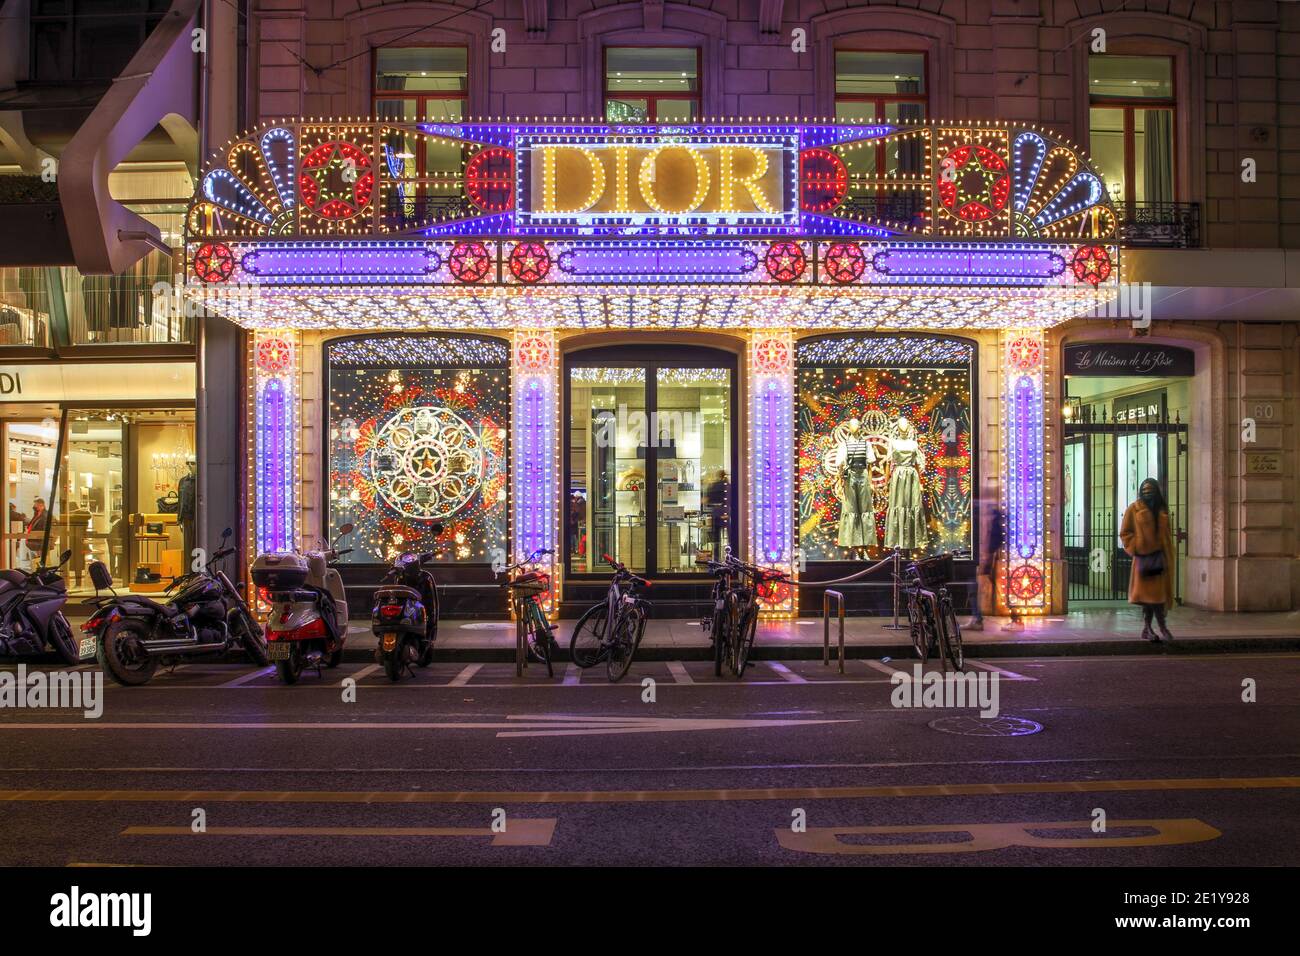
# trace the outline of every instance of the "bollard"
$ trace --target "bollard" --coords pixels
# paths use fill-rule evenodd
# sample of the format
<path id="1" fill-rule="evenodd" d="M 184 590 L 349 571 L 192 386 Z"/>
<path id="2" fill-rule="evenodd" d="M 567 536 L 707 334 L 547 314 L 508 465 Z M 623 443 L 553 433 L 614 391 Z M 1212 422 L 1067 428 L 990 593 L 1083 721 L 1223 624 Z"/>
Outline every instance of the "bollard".
<path id="1" fill-rule="evenodd" d="M 833 596 L 837 604 L 839 634 L 838 639 L 839 674 L 845 673 L 844 598 L 842 593 L 836 590 L 826 589 L 823 595 L 823 635 L 824 639 L 823 660 L 824 666 L 829 666 L 830 632 L 830 605 Z"/>

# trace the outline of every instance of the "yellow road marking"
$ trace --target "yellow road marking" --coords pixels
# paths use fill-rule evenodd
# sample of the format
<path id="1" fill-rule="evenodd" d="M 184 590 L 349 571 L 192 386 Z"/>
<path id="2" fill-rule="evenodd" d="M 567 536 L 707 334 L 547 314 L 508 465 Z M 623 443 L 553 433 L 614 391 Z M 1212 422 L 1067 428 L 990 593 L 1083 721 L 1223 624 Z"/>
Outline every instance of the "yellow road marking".
<path id="1" fill-rule="evenodd" d="M 1174 845 L 1208 841 L 1222 836 L 1221 831 L 1194 818 L 1146 820 L 1110 820 L 1107 828 L 1147 828 L 1156 832 L 1141 835 L 1120 837 L 1101 835 L 1073 837 L 1041 837 L 1030 831 L 1057 830 L 1090 830 L 1091 821 L 958 824 L 948 825 L 817 827 L 798 834 L 786 827 L 774 830 L 779 844 L 786 849 L 801 852 L 844 855 L 895 855 L 982 852 L 1016 846 L 1054 848 L 1102 848 Z M 840 836 L 885 836 L 897 834 L 937 834 L 942 833 L 966 833 L 972 839 L 957 842 L 856 844 L 841 842 Z"/>
<path id="2" fill-rule="evenodd" d="M 0 802 L 174 802 L 386 804 L 395 803 L 430 804 L 459 803 L 630 803 L 762 800 L 895 798 L 1114 792 L 1280 789 L 1300 789 L 1300 777 L 1280 777 L 1136 779 L 845 787 L 696 789 L 583 791 L 398 791 L 152 790 L 103 789 L 37 790 L 0 790 Z"/>
<path id="3" fill-rule="evenodd" d="M 493 846 L 548 846 L 551 842 L 557 821 L 556 817 L 541 819 L 509 819 L 504 832 L 495 832 L 489 828 L 429 827 L 209 827 L 197 834 L 189 826 L 131 826 L 124 829 L 121 835 L 138 836 L 192 836 L 292 837 L 297 836 L 322 837 L 491 837 Z"/>

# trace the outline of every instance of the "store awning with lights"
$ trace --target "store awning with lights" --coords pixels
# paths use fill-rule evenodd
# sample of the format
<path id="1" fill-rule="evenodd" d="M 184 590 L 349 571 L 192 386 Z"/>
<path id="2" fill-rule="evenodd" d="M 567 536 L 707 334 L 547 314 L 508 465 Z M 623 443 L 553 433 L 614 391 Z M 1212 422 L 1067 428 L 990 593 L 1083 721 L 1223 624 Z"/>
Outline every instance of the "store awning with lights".
<path id="1" fill-rule="evenodd" d="M 1036 127 L 994 123 L 851 126 L 724 122 L 685 126 L 590 125 L 559 122 L 428 124 L 307 120 L 269 124 L 226 146 L 205 173 L 187 216 L 190 293 L 213 313 L 257 329 L 762 328 L 1045 328 L 1094 309 L 1114 297 L 1119 278 L 1117 219 L 1101 177 L 1079 150 Z"/>

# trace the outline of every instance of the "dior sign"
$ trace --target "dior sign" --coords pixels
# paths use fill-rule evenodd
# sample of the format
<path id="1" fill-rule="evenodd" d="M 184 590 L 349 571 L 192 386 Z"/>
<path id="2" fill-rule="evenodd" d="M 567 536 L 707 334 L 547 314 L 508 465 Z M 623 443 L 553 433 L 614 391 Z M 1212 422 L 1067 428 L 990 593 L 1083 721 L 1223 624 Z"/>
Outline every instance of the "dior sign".
<path id="1" fill-rule="evenodd" d="M 1190 349 L 1177 347 L 1125 342 L 1121 343 L 1093 343 L 1069 345 L 1064 348 L 1063 372 L 1068 376 L 1132 376 L 1169 377 L 1190 376 L 1195 373 L 1195 355 Z"/>

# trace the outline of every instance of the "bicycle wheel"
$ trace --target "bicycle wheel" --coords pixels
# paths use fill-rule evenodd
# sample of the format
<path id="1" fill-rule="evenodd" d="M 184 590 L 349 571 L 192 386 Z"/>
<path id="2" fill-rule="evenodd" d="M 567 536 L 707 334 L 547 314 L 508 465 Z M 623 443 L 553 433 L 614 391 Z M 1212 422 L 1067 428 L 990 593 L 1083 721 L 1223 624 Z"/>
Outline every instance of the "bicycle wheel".
<path id="1" fill-rule="evenodd" d="M 740 676 L 740 664 L 741 648 L 744 638 L 744 612 L 738 595 L 733 592 L 727 598 L 727 643 L 725 655 L 728 670 L 735 676 Z"/>
<path id="2" fill-rule="evenodd" d="M 964 670 L 964 655 L 960 630 L 954 610 L 949 599 L 945 598 L 942 602 L 939 632 L 941 636 L 941 643 L 943 652 L 956 671 Z"/>
<path id="3" fill-rule="evenodd" d="M 552 644 L 553 640 L 550 629 L 540 607 L 536 601 L 531 601 L 529 611 L 529 637 L 536 655 L 546 666 L 548 677 L 554 677 L 552 659 Z"/>
<path id="4" fill-rule="evenodd" d="M 602 603 L 594 606 L 586 611 L 578 621 L 574 628 L 570 643 L 570 659 L 580 668 L 589 668 L 600 662 L 603 656 L 602 641 L 605 631 L 606 605 Z"/>
<path id="5" fill-rule="evenodd" d="M 715 609 L 711 623 L 711 635 L 714 664 L 715 677 L 721 677 L 726 644 L 727 631 L 726 627 L 727 617 L 725 609 Z"/>
<path id="6" fill-rule="evenodd" d="M 758 615 L 757 605 L 749 607 L 741 628 L 742 638 L 739 644 L 736 674 L 737 678 L 742 677 L 750 656 L 755 640 Z"/>
<path id="7" fill-rule="evenodd" d="M 618 682 L 627 674 L 633 659 L 636 646 L 636 621 L 632 614 L 621 614 L 615 620 L 607 647 L 607 676 L 610 682 Z"/>
<path id="8" fill-rule="evenodd" d="M 923 615 L 921 611 L 915 594 L 909 592 L 908 596 L 907 611 L 911 641 L 918 656 L 923 663 L 928 659 L 928 635 Z"/>

